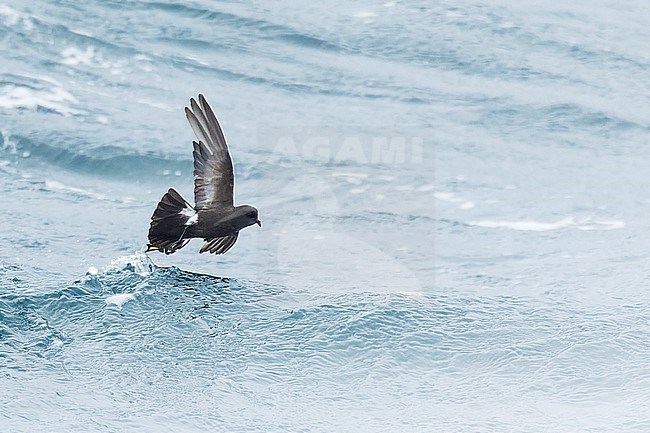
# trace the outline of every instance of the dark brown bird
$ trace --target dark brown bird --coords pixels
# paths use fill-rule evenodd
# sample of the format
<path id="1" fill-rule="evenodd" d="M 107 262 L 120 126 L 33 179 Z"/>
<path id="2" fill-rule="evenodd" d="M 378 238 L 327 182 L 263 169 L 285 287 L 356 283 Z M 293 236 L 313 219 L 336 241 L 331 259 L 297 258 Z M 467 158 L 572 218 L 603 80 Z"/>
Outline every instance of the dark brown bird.
<path id="1" fill-rule="evenodd" d="M 149 242 L 147 251 L 158 251 L 171 254 L 183 247 L 193 238 L 203 238 L 205 242 L 199 251 L 220 254 L 226 253 L 235 243 L 240 230 L 254 224 L 261 226 L 256 208 L 248 205 L 234 206 L 234 181 L 233 166 L 226 141 L 219 123 L 213 111 L 203 95 L 199 95 L 198 102 L 191 98 L 189 107 L 185 107 L 186 116 L 198 140 L 193 142 L 194 174 L 194 192 L 195 204 L 193 208 L 175 189 L 170 189 L 164 194 L 152 216 L 148 237 Z"/>

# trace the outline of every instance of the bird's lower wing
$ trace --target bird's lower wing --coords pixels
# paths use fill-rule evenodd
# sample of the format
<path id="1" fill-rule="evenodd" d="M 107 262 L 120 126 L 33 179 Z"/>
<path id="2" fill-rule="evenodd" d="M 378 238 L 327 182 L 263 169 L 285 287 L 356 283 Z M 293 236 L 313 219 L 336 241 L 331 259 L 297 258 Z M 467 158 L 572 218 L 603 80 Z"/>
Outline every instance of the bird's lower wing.
<path id="1" fill-rule="evenodd" d="M 223 254 L 227 252 L 235 243 L 238 237 L 238 233 L 234 235 L 216 238 L 205 239 L 205 244 L 200 248 L 200 253 L 208 252 L 216 254 Z"/>

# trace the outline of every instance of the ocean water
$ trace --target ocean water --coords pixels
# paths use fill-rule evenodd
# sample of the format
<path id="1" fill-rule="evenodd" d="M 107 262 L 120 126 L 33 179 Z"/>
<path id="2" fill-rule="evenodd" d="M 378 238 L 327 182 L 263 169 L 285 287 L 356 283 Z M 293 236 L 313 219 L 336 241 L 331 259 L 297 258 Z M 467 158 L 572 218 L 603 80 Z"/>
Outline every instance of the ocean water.
<path id="1" fill-rule="evenodd" d="M 650 11 L 646 1 L 510 2 L 273 2 L 8 0 L 0 4 L 0 388 L 0 432 L 332 432 L 650 432 L 650 94 Z M 263 226 L 244 229 L 235 247 L 225 256 L 199 255 L 197 239 L 175 255 L 143 254 L 151 211 L 169 186 L 192 199 L 191 132 L 182 110 L 190 97 L 205 93 L 224 127 L 236 168 L 236 202 L 258 206 Z"/>

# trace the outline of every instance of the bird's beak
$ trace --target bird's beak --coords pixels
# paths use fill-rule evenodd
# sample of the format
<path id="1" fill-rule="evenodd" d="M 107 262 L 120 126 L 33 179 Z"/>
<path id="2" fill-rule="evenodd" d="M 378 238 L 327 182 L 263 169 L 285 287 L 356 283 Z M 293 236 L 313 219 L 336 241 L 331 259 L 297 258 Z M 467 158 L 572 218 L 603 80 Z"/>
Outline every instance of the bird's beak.
<path id="1" fill-rule="evenodd" d="M 256 223 L 260 228 L 262 225 L 260 220 L 256 220 L 255 224 Z"/>

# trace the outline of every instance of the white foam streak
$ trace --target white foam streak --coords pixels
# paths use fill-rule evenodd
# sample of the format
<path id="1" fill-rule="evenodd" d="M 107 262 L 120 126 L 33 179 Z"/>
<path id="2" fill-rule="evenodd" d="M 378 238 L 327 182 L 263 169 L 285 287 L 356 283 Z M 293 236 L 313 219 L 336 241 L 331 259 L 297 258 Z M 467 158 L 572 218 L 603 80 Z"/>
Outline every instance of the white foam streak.
<path id="1" fill-rule="evenodd" d="M 522 231 L 535 231 L 539 232 L 557 230 L 570 227 L 573 227 L 579 230 L 606 230 L 621 229 L 625 227 L 625 222 L 620 220 L 596 220 L 589 218 L 578 221 L 573 217 L 567 217 L 555 222 L 543 222 L 528 220 L 519 221 L 497 220 L 484 220 L 469 222 L 470 225 L 487 228 L 491 228 L 508 229 Z"/>
<path id="2" fill-rule="evenodd" d="M 112 75 L 120 75 L 124 73 L 123 69 L 128 66 L 129 61 L 125 59 L 110 60 L 106 60 L 100 51 L 90 45 L 83 50 L 73 46 L 72 46 L 61 51 L 62 58 L 61 63 L 65 65 L 73 67 L 83 66 L 107 69 Z"/>
<path id="3" fill-rule="evenodd" d="M 83 51 L 75 47 L 70 47 L 63 50 L 61 54 L 63 58 L 62 63 L 66 65 L 72 66 L 85 65 L 92 66 L 95 61 L 95 51 L 94 47 L 88 47 Z"/>
<path id="4" fill-rule="evenodd" d="M 447 192 L 435 192 L 434 197 L 439 200 L 444 201 L 451 203 L 457 204 L 460 210 L 467 210 L 471 209 L 475 207 L 475 203 L 473 202 L 457 196 L 455 194 Z M 426 188 L 425 191 L 429 191 Z"/>
<path id="5" fill-rule="evenodd" d="M 7 109 L 33 109 L 42 108 L 56 112 L 65 116 L 68 116 L 81 113 L 77 110 L 73 109 L 70 105 L 78 102 L 76 98 L 62 87 L 43 88 L 39 89 L 15 85 L 5 85 L 0 88 L 0 108 Z"/>
<path id="6" fill-rule="evenodd" d="M 68 193 L 72 193 L 83 196 L 91 198 L 98 200 L 107 200 L 107 197 L 101 194 L 96 193 L 80 188 L 75 187 L 67 186 L 60 182 L 51 180 L 45 180 L 44 185 L 45 189 L 52 191 L 56 191 Z"/>
<path id="7" fill-rule="evenodd" d="M 44 189 L 51 191 L 55 191 L 89 198 L 97 200 L 124 203 L 130 203 L 135 201 L 135 198 L 130 196 L 116 197 L 110 197 L 105 195 L 81 188 L 66 185 L 60 182 L 48 179 L 44 181 Z"/>
<path id="8" fill-rule="evenodd" d="M 3 21 L 7 26 L 14 27 L 18 27 L 21 23 L 23 28 L 28 31 L 32 31 L 34 26 L 33 23 L 32 18 L 28 15 L 11 8 L 5 5 L 0 5 L 0 16 L 4 18 Z"/>
<path id="9" fill-rule="evenodd" d="M 120 310 L 123 305 L 127 302 L 131 300 L 135 300 L 135 296 L 130 293 L 120 293 L 122 294 L 117 294 L 109 296 L 105 300 L 106 305 L 116 305 Z"/>

